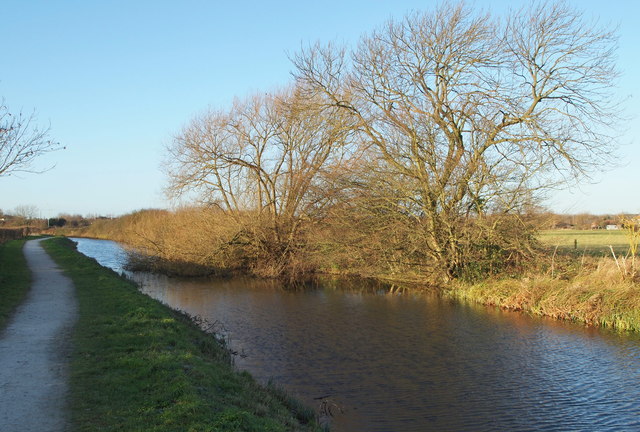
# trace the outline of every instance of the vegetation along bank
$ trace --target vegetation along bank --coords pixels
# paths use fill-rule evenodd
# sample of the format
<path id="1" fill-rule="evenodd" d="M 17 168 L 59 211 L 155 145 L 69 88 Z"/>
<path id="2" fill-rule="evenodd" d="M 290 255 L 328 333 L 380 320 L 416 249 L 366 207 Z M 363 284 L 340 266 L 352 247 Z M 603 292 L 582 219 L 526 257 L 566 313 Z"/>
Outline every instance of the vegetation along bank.
<path id="1" fill-rule="evenodd" d="M 640 291 L 637 256 L 638 238 L 640 233 L 637 228 L 637 223 L 630 223 L 628 218 L 626 228 L 614 231 L 600 230 L 551 230 L 542 232 L 540 238 L 545 246 L 543 258 L 538 259 L 538 266 L 521 274 L 511 276 L 503 275 L 470 283 L 456 282 L 444 290 L 445 295 L 461 300 L 497 306 L 508 309 L 525 311 L 533 314 L 580 322 L 622 330 L 640 331 Z"/>
<path id="2" fill-rule="evenodd" d="M 138 292 L 135 285 L 76 251 L 72 242 L 63 238 L 55 238 L 42 243 L 46 250 L 75 283 L 81 316 L 75 330 L 71 375 L 71 412 L 74 430 L 91 431 L 258 431 L 319 430 L 313 410 L 303 406 L 277 389 L 258 385 L 250 375 L 233 369 L 229 352 L 213 336 L 203 332 L 187 317 Z M 20 255 L 14 247 L 12 255 Z"/>
<path id="3" fill-rule="evenodd" d="M 22 248 L 24 244 L 25 240 L 14 240 L 4 243 L 0 243 L 0 332 L 4 327 L 15 309 L 27 295 L 30 286 L 31 276 L 26 261 L 22 253 Z"/>
<path id="4" fill-rule="evenodd" d="M 321 273 L 349 274 L 442 287 L 451 296 L 569 319 L 628 328 L 636 305 L 632 287 L 636 285 L 636 241 L 623 251 L 613 249 L 610 258 L 574 254 L 540 242 L 541 198 L 554 189 L 583 181 L 586 176 L 613 163 L 620 117 L 613 85 L 619 72 L 615 62 L 616 32 L 595 22 L 565 2 L 542 2 L 500 16 L 454 1 L 394 19 L 363 35 L 353 47 L 317 43 L 291 56 L 294 81 L 286 88 L 237 99 L 228 109 L 212 110 L 192 118 L 171 140 L 165 165 L 169 195 L 195 204 L 175 211 L 144 210 L 113 220 L 101 220 L 84 229 L 84 235 L 120 240 L 136 250 L 135 264 L 151 270 L 180 274 L 225 274 L 241 272 L 293 282 Z M 634 239 L 639 219 L 624 221 Z"/>
<path id="5" fill-rule="evenodd" d="M 640 331 L 640 291 L 638 281 L 637 240 L 635 224 L 616 231 L 598 230 L 548 230 L 540 232 L 534 239 L 537 244 L 534 256 L 519 266 L 505 269 L 498 264 L 495 272 L 491 272 L 491 261 L 478 262 L 478 273 L 469 272 L 468 277 L 438 283 L 431 279 L 430 273 L 420 273 L 426 266 L 409 265 L 400 260 L 390 261 L 389 266 L 380 265 L 380 256 L 360 260 L 358 254 L 364 252 L 355 245 L 341 250 L 338 243 L 325 238 L 321 243 L 316 243 L 306 251 L 306 265 L 313 268 L 314 274 L 334 274 L 370 277 L 414 287 L 428 286 L 451 298 L 562 319 L 624 330 Z M 210 253 L 216 240 L 215 233 L 219 228 L 207 209 L 188 208 L 173 212 L 161 211 L 143 211 L 107 221 L 101 221 L 74 233 L 100 238 L 116 239 L 138 251 L 144 250 L 147 255 L 141 260 L 133 255 L 135 264 L 151 270 L 177 274 L 220 274 L 234 271 L 251 272 L 250 268 L 234 267 L 221 268 L 214 263 L 215 258 Z M 184 228 L 192 225 L 198 228 L 194 230 Z"/>
<path id="6" fill-rule="evenodd" d="M 564 2 L 538 3 L 498 16 L 454 0 L 392 20 L 363 35 L 354 46 L 343 47 L 333 43 L 311 45 L 292 55 L 292 82 L 284 88 L 238 98 L 231 106 L 196 115 L 171 139 L 165 162 L 169 196 L 195 205 L 174 216 L 164 210 L 133 215 L 115 232 L 153 260 L 145 264 L 178 271 L 249 272 L 261 276 L 295 280 L 319 270 L 428 280 L 439 284 L 520 271 L 537 258 L 536 227 L 531 223 L 543 195 L 608 165 L 614 158 L 619 111 L 613 86 L 619 73 L 615 61 L 616 34 Z"/>

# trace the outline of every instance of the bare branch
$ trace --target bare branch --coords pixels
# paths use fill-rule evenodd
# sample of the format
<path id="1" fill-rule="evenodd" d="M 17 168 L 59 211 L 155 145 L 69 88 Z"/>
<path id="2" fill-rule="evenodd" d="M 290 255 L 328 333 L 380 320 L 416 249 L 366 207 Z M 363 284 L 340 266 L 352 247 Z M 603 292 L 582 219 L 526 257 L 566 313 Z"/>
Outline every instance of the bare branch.
<path id="1" fill-rule="evenodd" d="M 34 160 L 43 155 L 63 148 L 60 144 L 49 139 L 49 128 L 41 129 L 34 125 L 35 121 L 35 114 L 26 115 L 21 112 L 17 114 L 12 114 L 4 103 L 0 103 L 0 176 L 4 176 L 19 172 L 40 173 L 52 168 L 38 170 L 31 167 Z"/>

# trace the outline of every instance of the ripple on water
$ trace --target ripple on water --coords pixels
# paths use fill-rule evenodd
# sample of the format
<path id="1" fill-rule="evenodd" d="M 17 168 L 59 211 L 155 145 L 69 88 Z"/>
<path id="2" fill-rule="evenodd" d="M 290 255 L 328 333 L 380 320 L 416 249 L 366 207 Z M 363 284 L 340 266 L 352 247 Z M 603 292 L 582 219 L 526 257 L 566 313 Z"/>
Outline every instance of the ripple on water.
<path id="1" fill-rule="evenodd" d="M 236 364 L 266 383 L 271 378 L 313 407 L 334 406 L 333 431 L 640 431 L 640 340 L 634 336 L 623 336 L 593 329 L 479 307 L 455 305 L 432 298 L 378 294 L 384 290 L 350 288 L 342 292 L 334 283 L 329 287 L 297 292 L 284 291 L 275 282 L 244 279 L 217 281 L 188 281 L 134 275 L 142 285 L 143 291 L 177 309 L 223 323 L 230 335 L 232 346 L 248 356 L 236 359 Z M 123 267 L 122 256 L 112 250 L 112 244 L 91 244 L 93 256 L 104 265 Z"/>

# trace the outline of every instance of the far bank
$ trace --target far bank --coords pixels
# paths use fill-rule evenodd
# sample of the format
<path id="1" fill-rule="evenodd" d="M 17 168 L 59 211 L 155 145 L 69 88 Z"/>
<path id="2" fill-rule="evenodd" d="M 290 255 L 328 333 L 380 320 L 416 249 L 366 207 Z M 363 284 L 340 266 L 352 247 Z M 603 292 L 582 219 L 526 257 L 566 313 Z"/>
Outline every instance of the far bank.
<path id="1" fill-rule="evenodd" d="M 469 280 L 455 280 L 444 284 L 430 280 L 428 274 L 422 274 L 414 268 L 408 271 L 381 271 L 373 266 L 343 267 L 337 264 L 328 250 L 323 258 L 324 265 L 317 267 L 313 273 L 368 278 L 399 285 L 415 291 L 435 291 L 449 298 L 533 314 L 625 331 L 640 331 L 640 293 L 634 261 L 628 255 L 629 246 L 624 232 L 563 230 L 543 232 L 541 247 L 534 260 L 521 269 L 516 269 Z M 151 247 L 145 247 L 143 256 L 136 255 L 135 265 L 140 269 L 172 274 L 202 275 L 229 274 L 227 270 L 209 266 L 199 258 L 188 260 L 189 248 L 193 257 L 205 257 L 206 247 L 195 238 L 185 238 L 181 254 L 171 258 L 170 253 L 180 253 L 165 241 L 154 243 L 165 250 L 154 255 Z M 122 241 L 135 251 L 140 241 L 132 241 L 132 232 L 122 229 L 126 222 L 119 221 L 118 229 L 101 227 L 69 234 Z M 247 269 L 236 268 L 236 273 L 251 272 Z M 128 225 L 131 231 L 136 225 Z"/>

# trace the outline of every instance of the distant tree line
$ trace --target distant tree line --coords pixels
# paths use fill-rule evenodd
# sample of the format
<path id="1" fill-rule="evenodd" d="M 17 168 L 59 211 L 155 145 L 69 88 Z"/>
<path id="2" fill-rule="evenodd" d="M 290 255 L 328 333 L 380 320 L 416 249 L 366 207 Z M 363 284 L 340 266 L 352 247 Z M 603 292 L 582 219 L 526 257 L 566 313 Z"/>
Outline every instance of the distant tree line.
<path id="1" fill-rule="evenodd" d="M 639 215 L 626 213 L 620 214 L 592 214 L 588 213 L 560 214 L 549 212 L 541 212 L 539 216 L 539 226 L 543 229 L 576 229 L 580 230 L 597 229 L 604 229 L 608 226 L 616 225 L 620 227 L 624 227 L 625 221 L 637 219 Z"/>
<path id="2" fill-rule="evenodd" d="M 28 226 L 41 229 L 66 227 L 69 228 L 80 228 L 90 226 L 95 220 L 104 218 L 92 216 L 85 217 L 78 214 L 74 215 L 70 214 L 61 214 L 56 217 L 50 218 L 45 218 L 40 216 L 41 212 L 36 205 L 21 205 L 10 211 L 4 212 L 0 209 L 0 225 L 7 227 L 19 227 Z"/>

